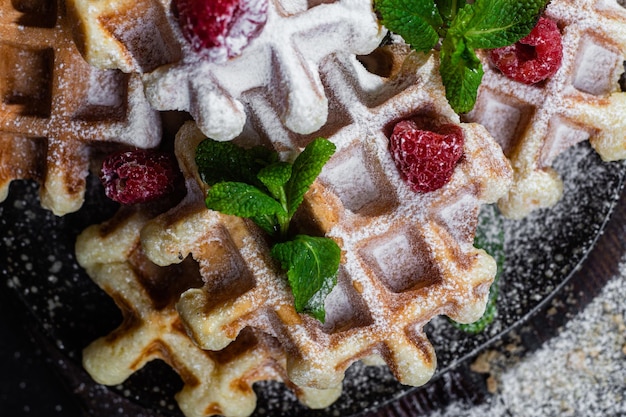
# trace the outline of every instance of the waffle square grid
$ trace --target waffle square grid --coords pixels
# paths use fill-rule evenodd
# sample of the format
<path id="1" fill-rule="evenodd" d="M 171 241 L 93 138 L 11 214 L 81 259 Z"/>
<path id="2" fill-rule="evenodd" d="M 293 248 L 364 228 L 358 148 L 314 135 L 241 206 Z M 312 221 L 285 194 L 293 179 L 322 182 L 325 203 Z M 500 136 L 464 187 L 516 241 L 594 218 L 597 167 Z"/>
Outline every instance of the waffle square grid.
<path id="1" fill-rule="evenodd" d="M 134 147 L 154 147 L 161 141 L 160 121 L 157 113 L 150 108 L 143 94 L 141 82 L 138 78 L 115 70 L 100 70 L 93 68 L 86 63 L 76 49 L 62 0 L 14 1 L 2 1 L 0 13 L 0 54 L 3 58 L 0 64 L 0 201 L 7 197 L 10 182 L 15 179 L 33 179 L 41 184 L 41 203 L 59 216 L 77 210 L 82 205 L 91 154 L 94 148 L 109 149 L 121 144 Z"/>

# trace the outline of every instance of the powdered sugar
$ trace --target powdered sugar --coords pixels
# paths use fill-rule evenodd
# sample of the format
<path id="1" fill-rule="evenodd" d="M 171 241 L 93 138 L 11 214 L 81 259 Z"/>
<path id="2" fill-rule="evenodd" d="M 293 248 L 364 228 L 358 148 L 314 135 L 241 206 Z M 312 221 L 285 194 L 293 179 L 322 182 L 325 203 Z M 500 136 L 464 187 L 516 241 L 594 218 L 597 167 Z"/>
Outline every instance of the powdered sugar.
<path id="1" fill-rule="evenodd" d="M 324 58 L 337 52 L 357 54 L 369 53 L 377 46 L 383 34 L 369 0 L 339 0 L 331 2 L 287 2 L 283 10 L 282 2 L 268 1 L 267 19 L 262 31 L 242 50 L 236 35 L 230 48 L 240 50 L 241 54 L 221 62 L 210 62 L 192 48 L 182 35 L 177 18 L 172 12 L 172 0 L 161 0 L 159 6 L 146 2 L 135 7 L 122 0 L 100 4 L 96 8 L 91 1 L 73 0 L 72 5 L 85 26 L 86 58 L 90 62 L 101 67 L 114 67 L 142 73 L 147 96 L 154 107 L 160 110 L 184 110 L 189 112 L 206 135 L 217 140 L 230 140 L 242 132 L 246 118 L 241 96 L 243 92 L 259 88 L 274 97 L 273 103 L 285 125 L 295 132 L 310 133 L 322 127 L 328 115 L 327 98 L 320 82 L 318 67 Z M 135 26 L 154 31 L 156 36 L 127 36 L 124 27 Z M 153 38 L 161 39 L 167 47 L 154 49 L 149 47 Z M 242 21 L 246 27 L 241 28 L 233 27 L 230 31 L 247 31 L 246 21 Z M 264 2 L 249 2 L 253 6 L 261 7 Z M 103 16 L 107 16 L 107 24 L 102 25 Z M 143 61 L 151 63 L 148 67 L 142 66 Z"/>
<path id="2" fill-rule="evenodd" d="M 560 197 L 562 192 L 561 181 L 550 168 L 548 162 L 555 154 L 588 137 L 596 150 L 606 160 L 626 159 L 623 143 L 623 121 L 626 93 L 619 93 L 618 79 L 624 71 L 622 63 L 626 57 L 626 10 L 616 5 L 615 1 L 607 1 L 602 4 L 594 0 L 569 1 L 565 0 L 553 0 L 549 4 L 544 14 L 558 23 L 562 34 L 563 58 L 561 67 L 552 77 L 541 83 L 529 86 L 508 79 L 487 63 L 483 65 L 485 73 L 474 110 L 467 115 L 467 119 L 484 124 L 503 147 L 515 170 L 515 182 L 508 195 L 499 202 L 499 207 L 508 217 L 521 218 L 534 209 L 552 206 Z M 564 136 L 561 126 L 566 126 L 570 133 Z M 603 9 L 611 7 L 611 13 Z"/>
<path id="3" fill-rule="evenodd" d="M 623 365 L 626 353 L 626 307 L 623 301 L 626 297 L 626 255 L 621 261 L 618 275 L 609 281 L 598 297 L 577 316 L 568 322 L 556 338 L 549 341 L 537 351 L 520 360 L 514 356 L 508 358 L 501 354 L 486 355 L 487 365 L 475 369 L 490 373 L 495 396 L 486 403 L 469 408 L 465 405 L 455 404 L 443 411 L 433 413 L 428 416 L 503 416 L 518 415 L 543 417 L 554 416 L 620 416 L 626 414 L 626 369 Z"/>
<path id="4" fill-rule="evenodd" d="M 602 222 L 611 204 L 611 194 L 593 194 L 588 199 L 589 187 L 581 181 L 591 181 L 596 188 L 614 189 L 618 180 L 588 169 L 585 165 L 590 156 L 582 151 L 558 167 L 572 164 L 571 170 L 580 170 L 579 182 L 566 183 L 566 194 L 573 196 L 574 208 L 569 212 L 561 211 L 545 220 L 538 216 L 520 225 L 509 222 L 507 232 L 509 241 L 513 242 L 511 252 L 518 268 L 512 267 L 514 274 L 521 273 L 522 280 L 509 279 L 510 290 L 503 302 L 511 305 L 510 309 L 501 310 L 502 321 L 495 325 L 496 332 L 487 333 L 488 338 L 507 328 L 510 319 L 517 320 L 544 298 L 546 293 L 558 288 L 562 279 L 574 266 L 568 262 L 573 259 L 577 260 L 585 254 L 598 230 L 597 224 Z M 329 413 L 333 415 L 353 414 L 400 394 L 403 388 L 396 385 L 388 372 L 383 367 L 365 368 L 359 363 L 348 370 L 347 395 Z M 77 358 L 76 347 L 67 342 L 71 336 L 56 326 L 59 315 L 74 300 L 88 292 L 81 284 L 77 297 L 53 295 L 45 298 L 44 318 L 48 315 L 54 326 L 46 321 L 43 327 L 50 332 L 60 332 L 63 336 L 54 339 L 58 349 L 74 352 L 69 355 Z M 16 260 L 18 267 L 12 269 L 11 289 L 25 298 L 27 306 L 42 292 L 37 288 L 44 288 L 45 282 L 39 286 L 29 285 L 28 279 L 42 278 L 35 274 L 23 276 L 19 274 L 21 264 L 27 272 L 37 268 L 35 257 L 25 255 Z M 273 390 L 273 384 L 267 384 L 262 394 L 263 400 L 259 413 L 294 415 L 300 414 L 300 408 L 284 398 L 282 391 Z M 127 385 L 118 387 L 125 397 L 134 402 L 144 402 L 151 407 L 157 405 L 165 412 L 172 412 L 172 404 L 159 397 L 170 398 L 167 393 L 159 391 L 154 396 L 133 394 L 137 392 L 144 393 L 145 387 L 130 381 Z M 450 359 L 463 357 L 465 345 L 456 343 L 444 332 L 435 334 L 442 337 L 437 342 L 442 348 L 452 350 L 451 355 L 443 356 L 441 363 L 442 371 L 450 364 Z M 55 256 L 47 259 L 48 283 L 57 284 L 64 271 L 58 267 L 60 261 L 72 263 L 71 259 Z M 561 242 L 551 247 L 546 246 L 544 241 L 553 237 L 549 232 L 555 232 L 557 236 L 576 241 L 577 245 L 569 246 Z M 99 307 L 97 312 L 90 310 L 93 306 L 76 306 L 86 317 L 99 318 L 104 312 Z M 174 378 L 168 374 L 165 378 L 143 378 L 148 387 L 155 381 L 169 383 Z M 579 210 L 578 205 L 594 207 L 591 212 L 595 214 L 593 227 L 589 230 L 589 211 Z M 529 263 L 533 266 L 530 273 L 540 274 L 539 278 L 527 277 L 521 268 L 527 268 Z M 24 252 L 30 245 L 30 238 L 25 236 L 21 242 Z M 11 247 L 16 240 L 12 232 L 4 241 Z M 66 284 L 69 288 L 80 283 L 78 279 L 68 279 Z M 563 225 L 557 221 L 572 214 L 572 221 Z M 577 232 L 559 234 L 551 228 L 560 230 L 566 228 Z M 81 323 L 72 322 L 67 333 L 72 333 Z M 40 218 L 32 212 L 25 213 L 27 219 Z M 61 239 L 58 233 L 51 233 L 50 237 L 56 241 Z M 263 402 L 272 403 L 272 399 L 280 400 L 272 406 L 265 406 Z M 66 291 L 65 285 L 60 289 L 55 285 L 51 291 Z M 571 363 L 577 366 L 579 357 L 574 355 Z M 35 304 L 32 310 L 41 313 L 39 304 Z M 587 237 L 580 242 L 578 232 Z M 52 219 L 46 219 L 44 223 L 54 224 Z M 547 256 L 536 252 L 538 246 L 540 252 L 545 251 Z M 596 206 L 594 199 L 600 200 Z M 22 208 L 26 204 L 16 204 Z"/>
<path id="5" fill-rule="evenodd" d="M 96 70 L 85 63 L 73 42 L 69 19 L 60 4 L 52 3 L 41 11 L 28 8 L 21 4 L 9 2 L 3 3 L 0 21 L 2 28 L 2 56 L 6 62 L 1 77 L 7 81 L 3 85 L 3 99 L 0 105 L 2 120 L 0 145 L 2 164 L 0 168 L 0 200 L 4 197 L 9 182 L 15 179 L 31 179 L 41 183 L 41 204 L 59 215 L 78 210 L 82 203 L 91 152 L 101 144 L 109 148 L 121 144 L 146 148 L 155 146 L 161 141 L 161 128 L 159 116 L 147 103 L 140 80 L 117 71 Z M 25 19 L 32 22 L 27 26 L 18 28 L 17 23 Z"/>

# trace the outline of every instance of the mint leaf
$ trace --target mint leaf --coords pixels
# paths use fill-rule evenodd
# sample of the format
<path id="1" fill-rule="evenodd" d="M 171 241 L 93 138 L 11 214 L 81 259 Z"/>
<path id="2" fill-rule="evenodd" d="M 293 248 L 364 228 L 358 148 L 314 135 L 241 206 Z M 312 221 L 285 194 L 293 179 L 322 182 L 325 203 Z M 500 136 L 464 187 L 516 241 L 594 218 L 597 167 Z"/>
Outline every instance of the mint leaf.
<path id="1" fill-rule="evenodd" d="M 278 154 L 260 146 L 249 149 L 245 149 L 230 142 L 220 142 L 210 139 L 206 139 L 197 146 L 195 159 L 202 180 L 208 184 L 213 185 L 219 182 L 229 181 L 240 182 L 257 185 L 261 185 L 257 178 L 258 172 L 264 167 L 278 160 Z"/>
<path id="2" fill-rule="evenodd" d="M 436 45 L 439 40 L 438 30 L 441 26 L 443 22 L 435 5 L 433 0 L 375 0 L 375 7 L 381 17 L 381 23 L 390 30 L 402 36 L 406 42 L 412 46 L 415 50 L 425 52 L 430 50 Z"/>
<path id="3" fill-rule="evenodd" d="M 285 162 L 276 162 L 265 167 L 258 173 L 257 177 L 267 188 L 272 196 L 285 205 L 286 198 L 284 188 L 284 187 L 291 177 L 292 173 L 292 165 Z"/>
<path id="4" fill-rule="evenodd" d="M 273 198 L 257 188 L 248 184 L 236 182 L 222 182 L 214 185 L 208 192 L 205 201 L 207 208 L 231 215 L 252 219 L 261 218 L 259 226 L 270 233 L 274 234 L 276 221 L 267 220 L 273 216 L 282 216 L 286 215 L 285 210 L 282 205 Z"/>
<path id="5" fill-rule="evenodd" d="M 474 246 L 484 250 L 494 258 L 497 266 L 497 270 L 494 281 L 491 285 L 486 307 L 485 312 L 481 318 L 473 323 L 463 324 L 451 321 L 456 327 L 466 332 L 475 334 L 484 330 L 488 325 L 492 323 L 497 312 L 497 299 L 499 290 L 500 280 L 505 261 L 504 234 L 502 219 L 495 205 L 483 206 L 479 214 L 479 220 L 474 241 Z"/>
<path id="6" fill-rule="evenodd" d="M 279 219 L 280 215 L 270 214 L 264 214 L 251 217 L 250 218 L 253 222 L 272 237 L 279 235 L 281 228 L 281 222 Z"/>
<path id="7" fill-rule="evenodd" d="M 325 313 L 324 302 L 327 296 L 336 284 L 337 274 L 341 254 L 341 250 L 333 240 L 328 238 L 297 235 L 292 241 L 276 244 L 272 249 L 272 256 L 280 262 L 281 266 L 287 273 L 287 277 L 294 296 L 296 311 L 310 314 L 323 323 L 325 319 Z"/>
<path id="8" fill-rule="evenodd" d="M 322 138 L 317 138 L 307 145 L 301 154 L 300 153 L 294 162 L 291 177 L 285 187 L 287 201 L 288 215 L 290 219 L 302 202 L 305 194 L 320 173 L 323 167 L 334 153 L 336 149 L 335 145 L 326 139 Z"/>
<path id="9" fill-rule="evenodd" d="M 451 23 L 455 17 L 458 11 L 465 5 L 466 1 L 464 0 L 436 0 L 436 5 L 440 15 L 442 18 L 444 27 L 450 27 Z"/>
<path id="10" fill-rule="evenodd" d="M 502 47 L 513 44 L 530 33 L 537 22 L 540 12 L 546 6 L 547 0 L 512 1 L 508 0 L 478 0 L 472 4 L 468 4 L 460 10 L 451 25 L 449 33 L 454 36 L 463 37 L 469 47 L 477 49 L 489 49 Z"/>
<path id="11" fill-rule="evenodd" d="M 451 37 L 447 37 L 444 41 L 440 56 L 440 72 L 446 92 L 446 97 L 454 111 L 458 113 L 465 113 L 470 111 L 473 107 L 475 103 L 478 89 L 482 80 L 484 72 L 480 61 L 473 50 L 469 48 L 462 39 L 455 39 Z"/>

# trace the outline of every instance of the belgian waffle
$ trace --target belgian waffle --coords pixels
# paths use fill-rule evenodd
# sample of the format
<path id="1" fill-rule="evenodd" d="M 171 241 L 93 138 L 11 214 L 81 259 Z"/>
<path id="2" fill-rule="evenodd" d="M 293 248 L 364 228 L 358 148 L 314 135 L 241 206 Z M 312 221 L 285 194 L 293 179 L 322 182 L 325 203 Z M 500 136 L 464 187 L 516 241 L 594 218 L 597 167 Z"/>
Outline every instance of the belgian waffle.
<path id="1" fill-rule="evenodd" d="M 251 329 L 241 332 L 236 340 L 221 352 L 210 352 L 198 348 L 187 335 L 174 306 L 181 292 L 202 283 L 197 264 L 192 259 L 167 267 L 159 267 L 146 258 L 140 244 L 140 230 L 153 215 L 150 209 L 141 206 L 135 209 L 122 209 L 110 221 L 87 228 L 77 239 L 77 259 L 96 283 L 113 298 L 122 311 L 124 318 L 123 323 L 111 333 L 93 342 L 83 352 L 83 366 L 97 382 L 109 385 L 120 384 L 151 360 L 161 359 L 171 366 L 182 378 L 185 387 L 175 396 L 183 413 L 189 417 L 203 417 L 218 414 L 230 417 L 250 415 L 255 408 L 256 397 L 251 384 L 261 380 L 284 381 L 304 403 L 312 407 L 324 407 L 334 402 L 341 390 L 318 390 L 295 387 L 285 376 L 285 356 L 280 346 L 272 337 Z"/>
<path id="2" fill-rule="evenodd" d="M 135 147 L 154 147 L 161 139 L 160 121 L 145 99 L 140 78 L 112 70 L 98 70 L 89 66 L 80 55 L 73 42 L 63 0 L 46 2 L 3 1 L 0 7 L 0 125 L 0 201 L 6 198 L 10 182 L 15 179 L 34 179 L 41 184 L 41 203 L 59 216 L 77 210 L 82 204 L 91 151 L 97 147 L 105 148 L 116 142 Z"/>
<path id="3" fill-rule="evenodd" d="M 152 106 L 160 110 L 188 110 L 204 134 L 216 140 L 228 140 L 240 134 L 245 122 L 245 111 L 239 97 L 246 91 L 262 88 L 273 92 L 275 106 L 286 126 L 299 133 L 309 133 L 321 127 L 327 118 L 327 99 L 320 81 L 317 68 L 322 58 L 338 51 L 365 54 L 371 52 L 379 44 L 381 32 L 369 0 L 297 1 L 269 0 L 267 21 L 262 31 L 239 56 L 222 63 L 213 63 L 203 59 L 185 42 L 172 11 L 171 0 L 110 1 L 68 0 L 79 22 L 77 41 L 89 62 L 102 68 L 121 68 L 124 72 L 142 72 L 147 94 Z"/>
<path id="4" fill-rule="evenodd" d="M 569 147 L 587 139 L 604 160 L 617 160 L 626 158 L 626 93 L 620 92 L 619 79 L 624 72 L 624 62 L 626 58 L 626 9 L 615 0 L 552 0 L 544 14 L 558 23 L 563 39 L 563 62 L 558 72 L 546 81 L 530 86 L 510 80 L 489 64 L 487 57 L 483 56 L 485 73 L 474 110 L 465 119 L 483 124 L 502 146 L 514 169 L 514 183 L 509 192 L 499 203 L 502 214 L 512 218 L 521 218 L 534 209 L 551 206 L 559 200 L 563 191 L 562 181 L 551 167 L 553 160 Z"/>
<path id="5" fill-rule="evenodd" d="M 301 215 L 302 228 L 314 228 L 337 241 L 343 252 L 337 285 L 326 301 L 327 317 L 324 325 L 309 316 L 297 314 L 283 273 L 279 271 L 259 230 L 249 221 L 207 210 L 202 204 L 206 186 L 199 180 L 194 160 L 195 146 L 205 137 L 191 121 L 180 130 L 176 142 L 180 164 L 188 180 L 187 202 L 152 220 L 142 231 L 142 243 L 147 256 L 156 263 L 167 266 L 191 255 L 199 264 L 205 286 L 185 291 L 176 307 L 191 336 L 205 350 L 225 349 L 245 328 L 253 328 L 275 337 L 287 353 L 286 368 L 290 379 L 297 385 L 322 389 L 340 387 L 346 368 L 357 359 L 373 358 L 385 360 L 401 384 L 418 385 L 425 383 L 435 370 L 435 354 L 423 331 L 423 325 L 435 315 L 445 314 L 461 322 L 471 322 L 481 316 L 496 268 L 493 258 L 472 246 L 479 205 L 497 200 L 505 191 L 511 179 L 510 167 L 500 148 L 481 125 L 461 124 L 465 137 L 465 153 L 449 184 L 429 194 L 414 194 L 401 179 L 387 149 L 390 125 L 404 118 L 456 123 L 460 120 L 446 102 L 434 57 L 412 54 L 404 61 L 400 74 L 387 79 L 367 72 L 353 56 L 338 55 L 322 64 L 322 79 L 329 95 L 332 118 L 328 126 L 312 136 L 297 135 L 283 127 L 278 116 L 264 110 L 272 107 L 263 93 L 247 97 L 256 113 L 250 116 L 259 135 L 250 134 L 238 139 L 270 144 L 285 155 L 292 153 L 318 134 L 329 138 L 339 148 L 307 195 Z"/>

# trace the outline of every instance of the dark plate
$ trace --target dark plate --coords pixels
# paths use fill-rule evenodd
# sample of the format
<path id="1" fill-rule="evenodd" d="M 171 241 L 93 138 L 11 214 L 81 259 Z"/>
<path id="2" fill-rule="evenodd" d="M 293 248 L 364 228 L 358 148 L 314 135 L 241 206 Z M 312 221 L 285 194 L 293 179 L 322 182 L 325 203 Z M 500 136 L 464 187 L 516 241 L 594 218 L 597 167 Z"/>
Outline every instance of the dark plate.
<path id="1" fill-rule="evenodd" d="M 52 358 L 71 393 L 92 416 L 109 416 L 113 410 L 121 415 L 152 416 L 167 415 L 180 416 L 172 395 L 183 386 L 177 375 L 165 365 L 157 361 L 149 364 L 120 387 L 103 387 L 94 383 L 80 367 L 81 350 L 93 340 L 109 332 L 119 324 L 121 315 L 111 299 L 96 286 L 75 262 L 73 247 L 77 234 L 90 224 L 100 222 L 112 216 L 117 207 L 105 198 L 97 181 L 91 178 L 85 206 L 78 212 L 59 218 L 39 208 L 36 185 L 24 181 L 12 184 L 8 200 L 0 205 L 0 259 L 8 260 L 2 267 L 1 297 L 16 308 L 16 316 L 22 317 L 46 355 Z M 438 363 L 437 379 L 528 318 L 560 290 L 594 245 L 619 197 L 626 171 L 624 163 L 603 163 L 587 143 L 582 143 L 561 156 L 554 164 L 566 183 L 564 197 L 553 209 L 537 211 L 522 221 L 504 220 L 506 260 L 502 277 L 497 319 L 483 333 L 472 336 L 459 331 L 443 318 L 438 318 L 426 327 L 437 352 Z M 275 383 L 258 383 L 259 403 L 256 415 L 300 417 L 376 415 L 390 417 L 402 415 L 392 406 L 401 396 L 414 395 L 419 388 L 401 387 L 384 367 L 366 367 L 356 364 L 348 370 L 343 397 L 327 410 L 309 410 L 299 404 L 291 394 Z"/>

